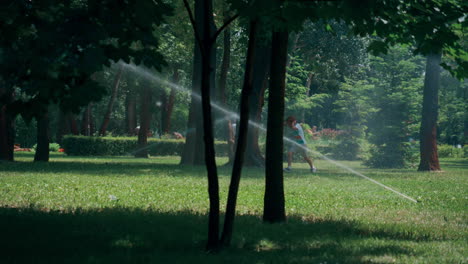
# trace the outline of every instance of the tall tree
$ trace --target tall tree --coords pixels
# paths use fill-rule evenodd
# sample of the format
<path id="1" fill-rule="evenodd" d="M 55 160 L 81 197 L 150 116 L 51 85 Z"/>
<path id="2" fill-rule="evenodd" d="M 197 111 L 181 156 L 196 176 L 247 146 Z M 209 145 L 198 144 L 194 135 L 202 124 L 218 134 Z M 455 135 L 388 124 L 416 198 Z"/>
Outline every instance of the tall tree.
<path id="1" fill-rule="evenodd" d="M 285 88 L 288 38 L 288 31 L 275 31 L 272 35 L 272 46 L 269 93 L 268 104 L 267 139 L 266 137 L 266 155 L 265 182 L 264 209 L 263 220 L 267 222 L 283 222 L 286 220 L 283 178 L 283 125 Z"/>
<path id="2" fill-rule="evenodd" d="M 91 103 L 89 103 L 84 110 L 82 114 L 81 125 L 81 134 L 87 136 L 92 136 L 94 132 L 93 120 L 92 111 L 93 104 Z"/>
<path id="3" fill-rule="evenodd" d="M 200 151 L 207 148 L 203 145 L 206 143 L 204 125 L 201 121 L 206 119 L 201 118 L 203 110 L 203 83 L 203 64 L 206 57 L 209 57 L 207 68 L 209 72 L 209 85 L 214 88 L 215 66 L 216 50 L 211 39 L 216 31 L 214 21 L 212 14 L 212 5 L 211 1 L 201 0 L 195 0 L 195 16 L 193 20 L 193 25 L 199 40 L 204 41 L 203 45 L 206 45 L 206 52 L 201 45 L 194 45 L 194 51 L 192 85 L 192 97 L 190 105 L 188 123 L 187 129 L 186 142 L 181 158 L 181 164 L 196 165 L 203 165 L 205 162 L 204 152 Z M 210 93 L 210 99 L 212 94 L 211 88 L 208 92 Z M 202 98 L 200 103 L 200 94 Z M 211 105 L 210 110 L 211 113 Z"/>
<path id="4" fill-rule="evenodd" d="M 37 146 L 34 158 L 34 161 L 40 161 L 45 162 L 49 161 L 49 150 L 50 136 L 49 119 L 49 115 L 48 111 L 43 113 L 42 113 L 40 117 L 37 118 Z"/>
<path id="5" fill-rule="evenodd" d="M 116 98 L 122 75 L 123 69 L 123 64 L 119 64 L 117 72 L 112 86 L 111 96 L 108 103 L 106 112 L 103 119 L 101 126 L 99 130 L 99 135 L 101 136 L 105 136 L 110 120 L 113 108 Z"/>
<path id="6" fill-rule="evenodd" d="M 399 43 L 410 43 L 416 46 L 415 53 L 428 56 L 428 63 L 423 98 L 423 120 L 420 131 L 420 151 L 421 163 L 418 170 L 439 170 L 440 166 L 438 162 L 436 137 L 431 135 L 436 131 L 434 126 L 437 122 L 438 110 L 438 85 L 430 81 L 438 82 L 440 73 L 433 65 L 433 61 L 440 61 L 437 56 L 445 52 L 453 58 L 453 65 L 441 64 L 458 78 L 468 77 L 468 63 L 466 59 L 468 53 L 460 44 L 460 32 L 462 28 L 467 26 L 468 22 L 465 18 L 468 11 L 468 4 L 464 1 L 456 0 L 446 1 L 438 0 L 421 2 L 416 0 L 406 1 L 397 0 L 391 3 L 387 2 L 376 2 L 371 7 L 372 14 L 361 20 L 354 19 L 355 32 L 362 34 L 368 33 L 378 35 L 382 39 L 376 39 L 368 47 L 375 52 L 386 52 L 389 46 Z M 429 78 L 428 74 L 436 74 Z"/>
<path id="7" fill-rule="evenodd" d="M 161 134 L 167 134 L 170 132 L 171 126 L 171 119 L 174 107 L 176 94 L 176 90 L 172 85 L 170 89 L 168 96 L 164 90 L 161 94 L 162 103 L 161 118 Z M 176 68 L 173 73 L 172 79 L 172 83 L 176 85 L 178 85 L 179 81 L 180 81 L 179 70 Z"/>
<path id="8" fill-rule="evenodd" d="M 13 161 L 14 159 L 13 153 L 14 137 L 14 116 L 10 109 L 9 105 L 13 99 L 13 95 L 11 91 L 10 93 L 3 84 L 2 80 L 0 78 L 0 160 L 9 161 Z"/>
<path id="9" fill-rule="evenodd" d="M 226 89 L 227 85 L 227 79 L 230 66 L 231 48 L 231 31 L 229 27 L 224 30 L 223 36 L 223 53 L 221 66 L 220 70 L 218 83 L 219 95 L 220 96 L 219 101 L 223 104 L 221 105 L 226 105 L 227 101 L 227 93 Z M 229 163 L 232 163 L 234 158 L 234 136 L 231 117 L 226 113 L 224 113 L 224 118 L 226 122 L 224 124 L 225 138 L 228 143 L 228 151 Z M 230 17 L 228 5 L 225 1 L 223 4 L 223 21 L 226 23 Z"/>
<path id="10" fill-rule="evenodd" d="M 149 157 L 148 153 L 147 144 L 148 133 L 150 132 L 151 112 L 152 99 L 153 93 L 152 95 L 151 83 L 147 81 L 143 82 L 143 87 L 141 87 L 140 98 L 140 126 L 138 134 L 138 148 L 135 153 L 135 157 L 143 158 L 147 158 Z"/>
<path id="11" fill-rule="evenodd" d="M 127 135 L 132 136 L 136 135 L 135 134 L 135 129 L 137 125 L 137 119 L 136 98 L 133 86 L 129 85 L 126 93 L 125 110 L 126 131 Z"/>
<path id="12" fill-rule="evenodd" d="M 252 94 L 249 97 L 249 120 L 260 125 L 261 121 L 261 117 L 264 104 L 264 96 L 268 81 L 268 77 L 271 55 L 271 34 L 268 34 L 268 28 L 263 20 L 258 21 L 258 29 L 257 33 L 259 40 L 255 42 L 253 64 Z M 246 166 L 265 167 L 265 159 L 261 152 L 259 144 L 259 126 L 250 126 L 248 131 L 245 164 Z"/>
<path id="13" fill-rule="evenodd" d="M 439 171 L 440 167 L 437 149 L 437 135 L 438 105 L 438 94 L 440 82 L 440 74 L 441 70 L 440 66 L 441 60 L 441 52 L 439 52 L 427 55 L 427 63 L 424 84 L 422 118 L 420 130 L 420 163 L 418 169 L 420 171 Z"/>
<path id="14" fill-rule="evenodd" d="M 257 32 L 258 20 L 254 18 L 250 24 L 250 28 L 248 49 L 246 61 L 246 66 L 244 78 L 244 82 L 241 95 L 240 109 L 239 132 L 230 183 L 225 218 L 223 232 L 221 238 L 221 243 L 225 246 L 229 245 L 232 237 L 233 227 L 237 197 L 241 175 L 242 168 L 244 160 L 246 146 L 249 127 L 249 98 L 252 92 L 253 86 L 253 79 L 254 75 L 253 68 L 254 66 L 253 61 L 255 54 L 255 46 L 257 39 Z"/>
<path id="15" fill-rule="evenodd" d="M 204 11 L 204 17 L 200 17 L 198 21 L 202 26 L 198 27 L 196 19 L 193 16 L 190 6 L 186 0 L 183 0 L 188 13 L 194 30 L 194 34 L 198 45 L 201 58 L 201 92 L 203 120 L 203 137 L 205 146 L 204 157 L 207 171 L 208 185 L 208 191 L 210 203 L 208 230 L 208 239 L 206 247 L 208 251 L 216 250 L 220 247 L 219 232 L 219 188 L 217 170 L 215 156 L 211 101 L 211 90 L 214 84 L 212 78 L 214 69 L 213 64 L 214 53 L 216 40 L 219 35 L 237 16 L 233 16 L 221 27 L 217 31 L 214 25 L 212 4 L 212 0 L 195 0 L 195 9 L 200 8 L 199 12 Z M 202 28 L 202 32 L 198 31 Z"/>

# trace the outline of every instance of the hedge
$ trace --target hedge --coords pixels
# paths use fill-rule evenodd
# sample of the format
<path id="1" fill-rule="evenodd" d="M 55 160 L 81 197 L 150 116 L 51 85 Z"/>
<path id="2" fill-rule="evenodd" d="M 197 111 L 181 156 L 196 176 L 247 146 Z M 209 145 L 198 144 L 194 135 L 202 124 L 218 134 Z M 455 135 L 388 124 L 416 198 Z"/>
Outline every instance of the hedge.
<path id="1" fill-rule="evenodd" d="M 449 145 L 439 145 L 438 148 L 438 156 L 441 158 L 467 158 L 468 156 L 468 146 L 464 146 L 463 148 L 457 148 L 453 146 Z"/>
<path id="2" fill-rule="evenodd" d="M 72 136 L 68 135 L 63 138 L 62 145 L 67 155 L 76 156 L 112 156 L 133 155 L 138 148 L 137 138 L 133 137 L 101 137 L 79 136 Z M 181 155 L 185 142 L 185 140 L 148 138 L 148 153 L 152 156 L 164 156 Z M 222 141 L 215 141 L 215 150 L 217 156 L 227 156 L 227 143 Z"/>

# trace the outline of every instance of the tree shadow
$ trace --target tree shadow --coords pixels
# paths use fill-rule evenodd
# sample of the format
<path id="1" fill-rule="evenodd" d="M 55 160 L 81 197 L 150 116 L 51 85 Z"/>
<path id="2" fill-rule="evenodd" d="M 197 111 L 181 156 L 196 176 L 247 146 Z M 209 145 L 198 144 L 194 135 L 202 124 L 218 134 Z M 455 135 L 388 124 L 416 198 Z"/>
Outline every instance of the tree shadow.
<path id="1" fill-rule="evenodd" d="M 75 157 L 68 157 L 61 155 L 58 160 L 54 160 L 47 162 L 40 162 L 20 161 L 0 163 L 0 171 L 8 172 L 29 173 L 43 172 L 52 173 L 70 173 L 83 175 L 102 176 L 106 176 L 113 175 L 117 176 L 122 175 L 138 177 L 138 176 L 152 174 L 157 177 L 160 172 L 174 176 L 183 177 L 188 175 L 197 177 L 206 177 L 206 167 L 202 165 L 197 166 L 162 163 L 158 162 L 158 158 L 146 159 L 135 159 L 130 162 L 128 157 L 112 157 L 111 162 L 108 157 L 98 157 L 91 159 L 80 160 Z M 258 168 L 244 168 L 243 176 L 250 178 L 259 178 L 264 177 L 264 169 Z M 218 171 L 220 176 L 230 176 L 232 168 L 228 166 L 218 166 Z"/>
<path id="2" fill-rule="evenodd" d="M 468 169 L 468 159 L 464 159 L 466 160 L 445 160 L 441 161 L 442 170 L 446 165 L 448 167 L 460 169 Z"/>
<path id="3" fill-rule="evenodd" d="M 237 217 L 233 240 L 231 247 L 216 254 L 206 254 L 203 249 L 206 237 L 207 215 L 190 212 L 159 212 L 125 208 L 107 208 L 95 210 L 68 212 L 38 210 L 30 208 L 0 208 L 0 224 L 3 228 L 0 246 L 4 252 L 0 257 L 0 263 L 287 263 L 318 263 L 322 262 L 335 263 L 371 263 L 363 256 L 412 255 L 416 254 L 401 241 L 421 241 L 429 238 L 408 233 L 397 233 L 383 229 L 371 230 L 351 221 L 323 219 L 304 219 L 292 216 L 286 224 L 263 224 L 257 216 L 245 215 Z M 379 243 L 361 243 L 364 241 L 378 239 Z"/>

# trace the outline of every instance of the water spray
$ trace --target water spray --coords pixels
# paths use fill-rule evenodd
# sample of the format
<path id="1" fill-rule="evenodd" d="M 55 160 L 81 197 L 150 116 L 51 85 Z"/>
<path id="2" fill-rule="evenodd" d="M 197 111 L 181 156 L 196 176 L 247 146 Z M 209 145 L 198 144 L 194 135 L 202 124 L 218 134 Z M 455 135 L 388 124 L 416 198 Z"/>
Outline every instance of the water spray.
<path id="1" fill-rule="evenodd" d="M 418 203 L 417 200 L 396 190 L 377 181 L 364 175 L 363 174 L 336 161 L 327 157 L 319 152 L 311 150 L 305 145 L 300 144 L 286 137 L 283 137 L 284 140 L 292 144 L 294 144 L 308 152 L 312 153 L 321 157 L 327 161 L 339 167 L 352 173 L 353 174 L 371 182 L 384 188 L 414 203 Z M 149 79 L 168 86 L 177 90 L 181 92 L 188 93 L 197 100 L 201 100 L 201 95 L 195 93 L 183 87 L 168 81 L 165 79 L 158 76 L 146 69 L 133 65 L 120 62 L 123 66 L 128 68 L 140 74 Z M 230 111 L 223 107 L 217 104 L 212 102 L 211 105 L 213 108 L 227 115 L 236 120 L 241 119 L 237 113 Z M 259 129 L 264 132 L 268 130 L 260 124 L 249 120 L 249 125 L 253 126 Z M 131 153 L 135 153 L 143 149 L 150 148 L 148 146 L 137 150 Z M 226 119 L 224 118 L 216 120 L 216 123 Z"/>

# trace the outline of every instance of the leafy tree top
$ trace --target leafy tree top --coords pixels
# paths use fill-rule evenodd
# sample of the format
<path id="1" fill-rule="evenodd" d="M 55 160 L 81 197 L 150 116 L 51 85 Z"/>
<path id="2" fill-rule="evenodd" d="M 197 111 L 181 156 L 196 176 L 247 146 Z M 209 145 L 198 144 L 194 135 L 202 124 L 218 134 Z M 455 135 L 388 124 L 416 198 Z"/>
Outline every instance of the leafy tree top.
<path id="1" fill-rule="evenodd" d="M 18 96 L 11 109 L 28 117 L 39 114 L 51 102 L 60 103 L 63 109 L 76 111 L 82 106 L 101 97 L 106 90 L 93 80 L 92 75 L 105 65 L 109 66 L 111 61 L 132 61 L 137 64 L 142 64 L 159 69 L 165 64 L 162 56 L 157 50 L 159 41 L 152 33 L 157 26 L 164 22 L 164 15 L 171 14 L 172 7 L 160 0 L 106 0 L 102 1 L 92 0 L 80 0 L 60 2 L 50 0 L 38 1 L 17 1 L 12 0 L 0 2 L 0 15 L 4 18 L 0 22 L 0 76 L 9 92 L 15 89 Z"/>

